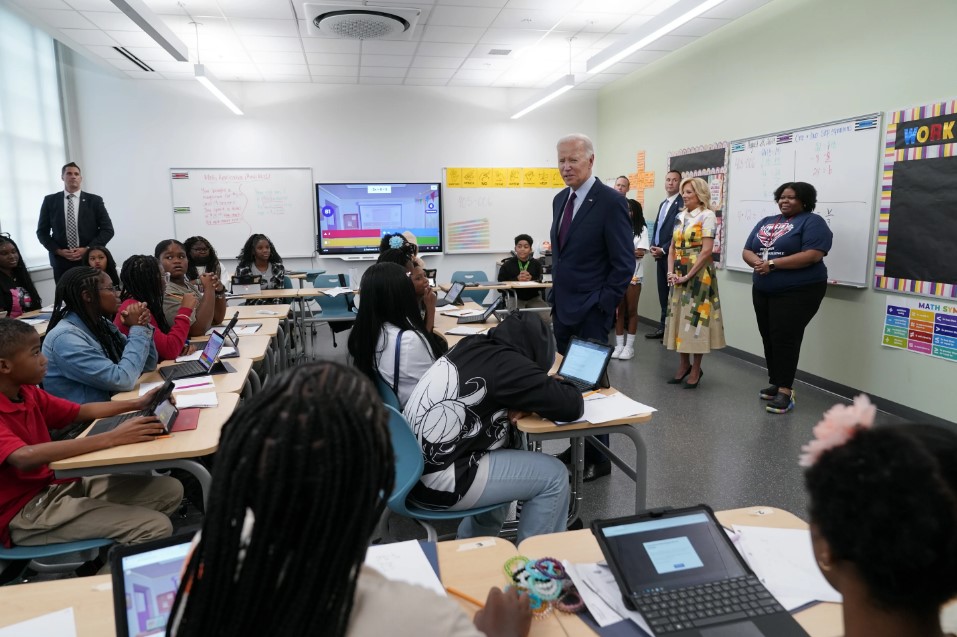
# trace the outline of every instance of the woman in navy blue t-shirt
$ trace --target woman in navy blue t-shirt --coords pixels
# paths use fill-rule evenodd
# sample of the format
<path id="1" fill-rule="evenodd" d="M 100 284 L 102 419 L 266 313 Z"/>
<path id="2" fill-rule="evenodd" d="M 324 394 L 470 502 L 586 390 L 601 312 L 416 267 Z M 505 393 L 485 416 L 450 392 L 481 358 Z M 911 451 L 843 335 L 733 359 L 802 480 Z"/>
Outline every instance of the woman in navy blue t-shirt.
<path id="1" fill-rule="evenodd" d="M 816 205 L 817 193 L 813 185 L 803 182 L 787 182 L 778 187 L 773 194 L 781 214 L 764 218 L 754 228 L 747 239 L 742 255 L 745 262 L 753 268 L 752 298 L 769 373 L 770 386 L 758 392 L 761 399 L 770 401 L 765 410 L 772 413 L 785 413 L 794 408 L 793 384 L 805 328 L 818 310 L 825 294 L 827 283 L 827 270 L 823 260 L 832 245 L 832 233 L 825 220 L 812 212 Z"/>

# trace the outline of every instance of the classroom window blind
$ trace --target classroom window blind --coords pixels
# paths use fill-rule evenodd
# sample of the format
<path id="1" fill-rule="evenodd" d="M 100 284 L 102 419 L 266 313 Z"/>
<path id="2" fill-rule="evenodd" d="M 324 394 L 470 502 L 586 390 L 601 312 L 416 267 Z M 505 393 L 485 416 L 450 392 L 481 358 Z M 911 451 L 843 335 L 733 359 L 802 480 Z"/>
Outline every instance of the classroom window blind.
<path id="1" fill-rule="evenodd" d="M 0 230 L 16 240 L 28 268 L 49 267 L 48 254 L 34 235 L 43 196 L 64 189 L 59 173 L 65 157 L 65 143 L 60 104 L 54 42 L 50 36 L 0 5 L 0 203 Z"/>

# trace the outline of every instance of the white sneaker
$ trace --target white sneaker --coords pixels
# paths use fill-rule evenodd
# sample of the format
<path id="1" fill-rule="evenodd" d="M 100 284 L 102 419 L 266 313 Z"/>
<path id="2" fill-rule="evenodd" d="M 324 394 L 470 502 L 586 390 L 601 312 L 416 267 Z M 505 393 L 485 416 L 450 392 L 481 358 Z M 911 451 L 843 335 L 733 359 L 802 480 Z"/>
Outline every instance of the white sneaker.
<path id="1" fill-rule="evenodd" d="M 622 349 L 617 358 L 624 360 L 632 359 L 635 353 L 634 348 L 626 345 Z"/>
<path id="2" fill-rule="evenodd" d="M 611 355 L 611 359 L 616 359 L 620 358 L 620 354 L 621 354 L 625 346 L 623 345 L 616 345 Z"/>

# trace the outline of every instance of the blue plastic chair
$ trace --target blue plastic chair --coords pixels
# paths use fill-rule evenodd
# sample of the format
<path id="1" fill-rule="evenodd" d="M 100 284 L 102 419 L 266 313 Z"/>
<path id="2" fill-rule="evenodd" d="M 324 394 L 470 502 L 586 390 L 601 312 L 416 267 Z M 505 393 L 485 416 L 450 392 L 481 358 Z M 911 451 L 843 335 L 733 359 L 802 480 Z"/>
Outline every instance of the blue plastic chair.
<path id="1" fill-rule="evenodd" d="M 451 281 L 461 281 L 467 284 L 474 283 L 485 283 L 489 281 L 488 277 L 484 271 L 456 271 L 452 273 Z M 470 290 L 467 286 L 461 296 L 480 304 L 489 295 L 489 291 L 485 290 Z"/>
<path id="2" fill-rule="evenodd" d="M 10 548 L 0 547 L 0 572 L 6 567 L 6 563 L 22 561 L 26 562 L 21 570 L 10 579 L 10 583 L 16 582 L 27 568 L 41 573 L 64 572 L 70 572 L 75 570 L 84 563 L 96 559 L 99 549 L 112 545 L 115 541 L 105 538 L 97 538 L 77 541 L 35 546 L 14 546 Z M 77 558 L 72 560 L 54 563 L 46 563 L 39 561 L 45 558 L 57 557 L 74 553 L 78 554 Z"/>
<path id="3" fill-rule="evenodd" d="M 342 322 L 354 322 L 356 315 L 351 306 L 351 294 L 343 294 L 335 297 L 320 295 L 313 298 L 321 308 L 321 313 L 313 315 L 316 321 L 325 323 Z M 312 281 L 315 288 L 332 288 L 340 286 L 340 274 L 322 274 L 315 277 Z M 334 348 L 336 345 L 335 330 L 332 330 Z M 349 285 L 348 275 L 343 275 L 345 279 L 345 285 Z"/>
<path id="4" fill-rule="evenodd" d="M 376 388 L 384 404 L 392 407 L 397 411 L 401 411 L 402 408 L 397 396 L 391 387 L 377 374 L 375 380 Z"/>
<path id="5" fill-rule="evenodd" d="M 502 503 L 473 509 L 450 511 L 436 511 L 419 508 L 406 501 L 409 493 L 421 477 L 424 466 L 421 448 L 411 428 L 399 410 L 386 404 L 389 415 L 389 426 L 391 439 L 396 459 L 396 472 L 394 489 L 387 506 L 395 513 L 413 519 L 426 529 L 429 541 L 437 541 L 437 531 L 427 520 L 440 520 L 459 519 L 496 509 L 508 503 Z"/>

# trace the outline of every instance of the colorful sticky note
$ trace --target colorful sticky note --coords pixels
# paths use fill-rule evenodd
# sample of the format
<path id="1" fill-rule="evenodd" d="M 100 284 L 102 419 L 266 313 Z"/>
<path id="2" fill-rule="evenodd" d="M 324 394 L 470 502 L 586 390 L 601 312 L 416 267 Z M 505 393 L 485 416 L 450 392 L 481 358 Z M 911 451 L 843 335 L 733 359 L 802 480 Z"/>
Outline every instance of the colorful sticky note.
<path id="1" fill-rule="evenodd" d="M 537 179 L 537 174 L 535 169 L 531 168 L 522 168 L 523 182 L 522 186 L 526 188 L 531 188 L 536 187 Z"/>
<path id="2" fill-rule="evenodd" d="M 490 187 L 492 184 L 492 168 L 479 168 L 478 171 L 478 187 Z"/>
<path id="3" fill-rule="evenodd" d="M 446 168 L 446 186 L 450 188 L 462 188 L 462 168 Z"/>
<path id="4" fill-rule="evenodd" d="M 565 184 L 560 172 L 558 169 L 550 169 L 551 183 L 551 188 L 564 188 Z"/>
<path id="5" fill-rule="evenodd" d="M 507 185 L 510 188 L 518 188 L 522 187 L 522 169 L 518 168 L 509 168 L 507 177 L 508 181 Z"/>
<path id="6" fill-rule="evenodd" d="M 478 171 L 474 168 L 462 168 L 462 188 L 473 188 L 477 187 Z"/>
<path id="7" fill-rule="evenodd" d="M 503 188 L 507 187 L 507 169 L 501 168 L 493 168 L 491 178 L 491 186 L 495 188 Z"/>

